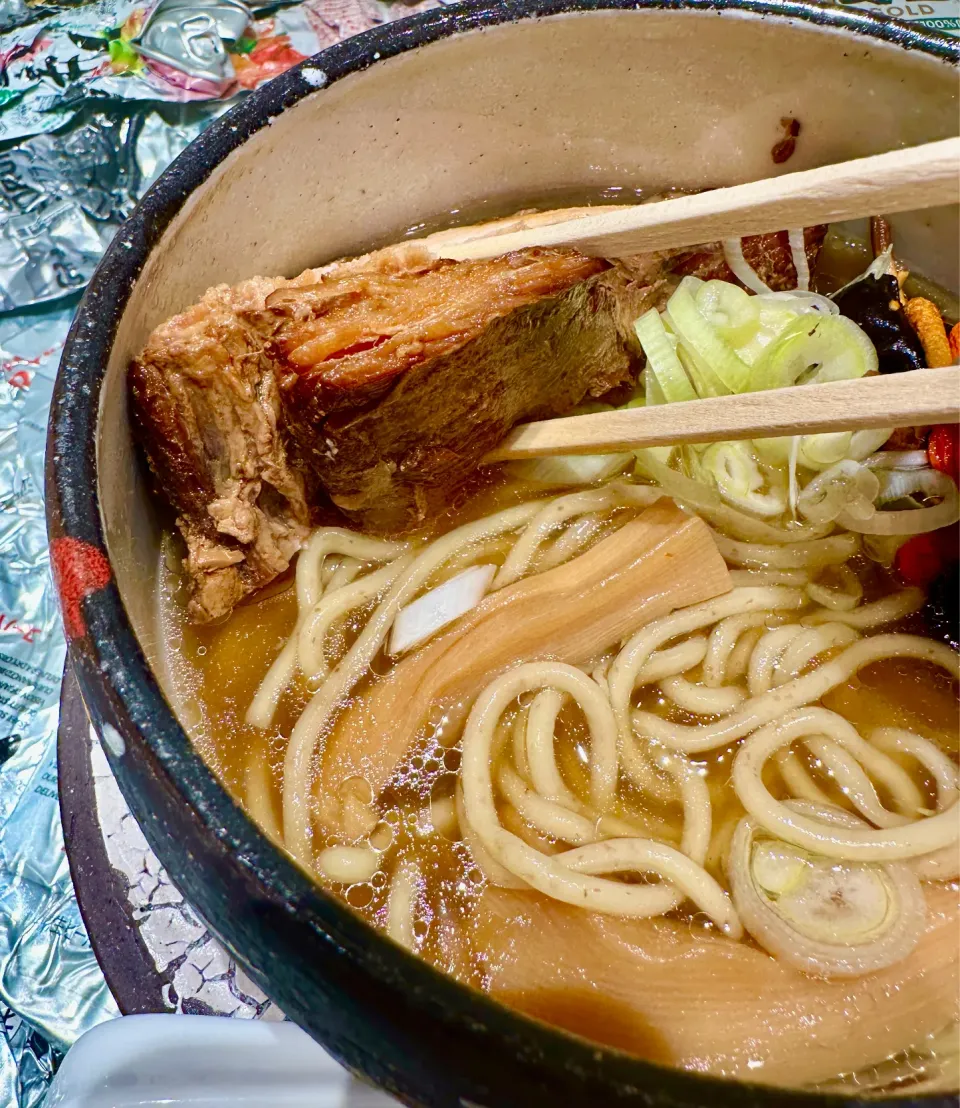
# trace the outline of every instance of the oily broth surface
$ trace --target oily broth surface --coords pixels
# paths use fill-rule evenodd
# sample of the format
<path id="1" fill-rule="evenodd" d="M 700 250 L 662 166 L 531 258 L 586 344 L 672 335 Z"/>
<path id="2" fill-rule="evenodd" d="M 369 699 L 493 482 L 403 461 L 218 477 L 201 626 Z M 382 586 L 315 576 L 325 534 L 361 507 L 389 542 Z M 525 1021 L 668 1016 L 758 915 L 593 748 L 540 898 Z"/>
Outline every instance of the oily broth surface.
<path id="1" fill-rule="evenodd" d="M 425 731 L 376 805 L 381 819 L 371 838 L 382 851 L 381 866 L 370 881 L 327 887 L 374 926 L 385 926 L 390 877 L 401 859 L 414 859 L 420 872 L 419 913 L 414 928 L 420 954 L 437 966 L 482 988 L 485 959 L 471 944 L 473 906 L 484 888 L 484 876 L 456 832 L 453 799 L 460 759 L 458 731 L 445 726 L 441 713 Z M 178 626 L 173 670 L 190 682 L 199 719 L 192 733 L 202 755 L 241 805 L 244 800 L 244 775 L 251 762 L 267 765 L 273 811 L 280 823 L 282 767 L 287 740 L 312 691 L 299 680 L 284 693 L 273 727 L 265 731 L 244 722 L 244 715 L 266 671 L 292 632 L 298 615 L 292 573 L 257 598 L 237 608 L 226 621 L 214 627 Z M 909 660 L 888 660 L 869 666 L 821 702 L 860 726 L 901 726 L 926 736 L 956 758 L 960 714 L 954 685 L 937 668 Z M 736 744 L 693 759 L 706 776 L 713 806 L 713 835 L 705 869 L 726 887 L 723 859 L 735 826 L 745 813 L 728 781 Z M 497 480 L 478 483 L 457 507 L 416 537 L 425 540 L 530 497 L 531 487 Z M 567 705 L 558 719 L 558 762 L 571 789 L 584 800 L 588 794 L 587 731 L 579 709 Z M 616 812 L 667 842 L 680 842 L 680 803 L 660 804 L 622 784 Z M 642 688 L 633 698 L 636 705 L 679 723 L 709 722 L 711 717 L 691 715 L 676 707 L 654 685 Z M 897 588 L 887 573 L 864 561 L 858 567 L 868 601 Z M 533 833 L 502 800 L 499 812 L 505 826 L 550 852 L 561 847 Z M 591 1022 L 595 1039 L 615 1043 L 619 1016 L 611 1010 L 609 1035 L 593 1004 Z M 372 663 L 369 677 L 356 688 L 354 698 L 361 697 L 392 664 L 382 653 Z M 903 760 L 932 806 L 934 783 L 912 761 Z M 369 609 L 343 626 L 339 646 L 345 651 L 360 629 Z M 774 795 L 784 796 L 782 781 L 770 763 L 764 777 Z M 711 926 L 702 915 L 680 912 L 694 926 Z M 829 779 L 818 776 L 818 783 L 831 795 Z M 509 737 L 511 714 L 501 724 Z M 569 1024 L 558 1010 L 556 1023 Z M 890 803 L 880 785 L 880 800 Z"/>
<path id="2" fill-rule="evenodd" d="M 238 606 L 228 618 L 215 626 L 191 626 L 185 622 L 175 580 L 170 576 L 164 604 L 170 672 L 192 710 L 193 726 L 186 724 L 198 751 L 235 799 L 244 806 L 244 777 L 250 763 L 266 764 L 273 810 L 281 823 L 283 758 L 290 733 L 313 692 L 298 676 L 282 696 L 272 727 L 267 730 L 245 723 L 245 714 L 264 676 L 295 627 L 298 609 L 292 571 L 257 596 Z M 473 902 L 483 890 L 483 877 L 463 843 L 434 828 L 431 817 L 432 801 L 451 801 L 459 763 L 458 734 L 445 735 L 441 716 L 407 759 L 378 806 L 383 817 L 374 834 L 378 844 L 389 841 L 380 871 L 370 881 L 348 886 L 331 884 L 327 887 L 374 925 L 383 925 L 389 876 L 401 856 L 415 859 L 423 877 L 421 896 L 427 911 L 414 927 L 419 942 L 427 938 L 419 953 L 438 966 L 480 986 L 482 969 L 471 959 L 465 929 Z M 544 492 L 494 475 L 474 480 L 447 513 L 409 537 L 422 542 Z M 348 649 L 374 605 L 341 622 L 336 636 L 341 655 Z M 347 704 L 360 697 L 392 664 L 382 651 L 371 663 L 369 677 L 358 685 Z M 485 558 L 499 564 L 506 553 Z M 429 585 L 441 582 L 442 573 Z M 319 838 L 317 849 L 327 844 Z"/>
<path id="3" fill-rule="evenodd" d="M 199 626 L 186 623 L 176 574 L 167 571 L 161 605 L 169 668 L 177 688 L 189 696 L 195 693 L 196 723 L 186 723 L 199 752 L 238 801 L 242 801 L 244 772 L 253 750 L 268 750 L 275 773 L 279 801 L 279 773 L 288 736 L 312 692 L 298 677 L 282 697 L 272 728 L 265 730 L 245 723 L 244 717 L 262 679 L 295 628 L 297 612 L 293 569 L 236 608 L 225 620 L 213 625 Z M 523 500 L 530 492 L 528 485 L 508 484 L 496 476 L 475 479 L 449 511 L 409 537 L 423 543 L 453 528 Z M 344 653 L 370 609 L 365 609 L 354 619 L 340 622 L 337 637 Z M 389 660 L 379 655 L 371 665 L 371 680 L 391 666 Z M 348 525 L 341 520 L 330 520 L 331 526 Z M 354 695 L 361 696 L 367 684 L 361 684 Z"/>

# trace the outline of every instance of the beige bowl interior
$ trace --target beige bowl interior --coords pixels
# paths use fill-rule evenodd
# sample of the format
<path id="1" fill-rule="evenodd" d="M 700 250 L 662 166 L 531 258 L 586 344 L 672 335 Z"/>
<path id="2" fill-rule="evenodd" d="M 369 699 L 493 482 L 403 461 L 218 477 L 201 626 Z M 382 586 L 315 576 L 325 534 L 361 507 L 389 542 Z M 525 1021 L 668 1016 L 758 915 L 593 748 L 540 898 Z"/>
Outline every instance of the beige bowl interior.
<path id="1" fill-rule="evenodd" d="M 197 189 L 149 259 L 125 309 L 109 363 L 98 438 L 104 524 L 118 584 L 138 636 L 152 661 L 157 663 L 156 525 L 134 462 L 126 415 L 125 367 L 155 325 L 190 304 L 209 286 L 258 274 L 285 274 L 390 241 L 406 228 L 454 210 L 475 210 L 487 200 L 495 214 L 556 189 L 589 191 L 612 185 L 701 187 L 734 183 L 957 134 L 958 88 L 955 69 L 922 54 L 800 21 L 728 12 L 617 11 L 561 15 L 474 31 L 407 52 L 313 92 L 258 132 Z M 958 221 L 955 207 L 899 218 L 895 228 L 903 255 L 926 275 L 956 290 Z M 802 130 L 795 155 L 785 166 L 774 167 L 770 154 L 786 115 L 800 119 Z M 324 80 L 315 66 L 311 82 Z"/>

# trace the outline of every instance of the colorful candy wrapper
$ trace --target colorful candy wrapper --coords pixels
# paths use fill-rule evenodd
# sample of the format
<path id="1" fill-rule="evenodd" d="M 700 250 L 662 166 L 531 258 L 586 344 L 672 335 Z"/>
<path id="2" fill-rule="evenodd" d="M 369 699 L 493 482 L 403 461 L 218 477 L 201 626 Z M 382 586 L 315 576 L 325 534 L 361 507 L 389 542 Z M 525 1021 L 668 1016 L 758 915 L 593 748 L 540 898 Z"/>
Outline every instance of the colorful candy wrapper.
<path id="1" fill-rule="evenodd" d="M 404 14 L 436 6 L 436 2 L 382 4 L 379 0 L 309 0 L 295 8 L 260 9 L 256 14 L 240 0 L 161 0 L 152 6 L 131 0 L 97 0 L 37 22 L 21 23 L 0 35 L 0 142 L 60 129 L 92 98 L 125 101 L 179 102 L 218 99 L 255 87 L 338 39 Z"/>
<path id="2" fill-rule="evenodd" d="M 922 29 L 960 37 L 960 0 L 878 0 L 840 0 L 840 6 L 888 16 L 916 24 Z"/>

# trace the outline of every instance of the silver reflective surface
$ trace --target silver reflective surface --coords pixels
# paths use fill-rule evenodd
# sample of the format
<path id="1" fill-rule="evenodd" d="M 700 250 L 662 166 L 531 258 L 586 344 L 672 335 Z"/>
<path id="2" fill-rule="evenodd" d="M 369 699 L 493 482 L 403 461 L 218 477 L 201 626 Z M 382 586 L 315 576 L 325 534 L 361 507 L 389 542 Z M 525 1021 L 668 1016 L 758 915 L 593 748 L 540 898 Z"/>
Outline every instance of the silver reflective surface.
<path id="1" fill-rule="evenodd" d="M 85 1029 L 118 1013 L 95 960 L 74 899 L 62 838 L 58 807 L 55 740 L 59 692 L 65 649 L 50 573 L 42 495 L 43 459 L 47 411 L 60 350 L 73 311 L 68 307 L 33 317 L 0 317 L 0 1103 L 6 1108 L 31 1108 L 41 1100 L 55 1060 Z"/>

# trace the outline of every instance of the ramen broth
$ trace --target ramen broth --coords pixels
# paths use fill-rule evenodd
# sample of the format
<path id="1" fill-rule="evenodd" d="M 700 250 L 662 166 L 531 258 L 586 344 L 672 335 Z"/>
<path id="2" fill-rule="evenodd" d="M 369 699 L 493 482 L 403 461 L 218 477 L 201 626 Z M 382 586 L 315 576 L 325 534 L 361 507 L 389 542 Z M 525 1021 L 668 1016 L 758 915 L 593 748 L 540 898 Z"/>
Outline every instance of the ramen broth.
<path id="1" fill-rule="evenodd" d="M 597 926 L 596 950 L 619 943 L 610 959 L 623 958 L 630 927 L 661 941 L 737 945 L 758 959 L 765 948 L 748 930 L 735 934 L 688 897 L 655 920 L 629 920 L 534 896 L 478 848 L 476 835 L 464 831 L 464 783 L 460 777 L 467 704 L 436 703 L 382 793 L 361 798 L 362 834 L 347 835 L 323 817 L 322 784 L 314 757 L 309 796 L 303 798 L 315 878 L 361 916 L 441 969 L 538 1017 L 588 1037 L 653 1059 L 758 1080 L 873 1092 L 952 1087 L 956 1052 L 955 1010 L 940 997 L 944 1025 L 924 1024 L 919 1043 L 908 1035 L 882 1057 L 853 1053 L 828 1072 L 771 1058 L 767 1069 L 735 1057 L 702 1061 L 669 1030 L 645 1025 L 634 1007 L 606 991 L 586 958 L 577 981 L 557 962 L 538 983 L 535 950 L 528 965 L 509 971 L 510 962 L 523 962 L 522 942 L 493 956 L 484 935 L 505 904 L 537 932 L 536 913 L 573 937 L 580 927 Z M 177 573 L 170 569 L 163 598 L 169 671 L 181 715 L 202 755 L 234 797 L 281 847 L 285 843 L 284 774 L 290 736 L 320 685 L 292 670 L 266 728 L 246 721 L 264 678 L 302 625 L 293 570 L 214 626 L 191 626 L 182 618 Z M 895 739 L 909 732 L 956 764 L 960 723 L 956 680 L 934 659 L 891 656 L 865 664 L 804 705 L 851 724 L 863 735 L 886 728 L 886 771 L 869 775 L 879 805 L 893 813 L 911 796 L 917 812 L 931 815 L 943 807 L 950 770 Z M 638 837 L 680 849 L 693 808 L 650 769 L 650 790 L 622 770 L 612 802 L 597 816 L 591 765 L 595 743 L 581 703 L 569 694 L 555 709 L 553 752 L 569 811 L 606 827 L 600 838 Z M 727 694 L 728 702 L 713 713 L 688 700 L 704 694 L 704 654 L 692 640 L 712 634 L 724 615 L 685 635 L 693 660 L 677 675 L 636 685 L 627 710 L 691 729 L 713 724 L 770 685 L 771 660 L 763 670 L 762 642 L 778 628 L 793 628 L 816 607 L 811 600 L 800 616 L 774 608 L 769 620 L 745 621 L 726 663 L 735 677 L 714 682 L 707 694 Z M 489 774 L 500 825 L 546 860 L 581 840 L 549 834 L 519 811 L 529 801 L 532 689 L 512 698 L 496 723 Z M 804 740 L 764 760 L 758 780 L 772 801 L 826 805 L 860 819 L 850 796 L 865 788 L 861 773 L 830 746 Z M 748 813 L 731 779 L 743 738 L 686 755 L 710 802 L 702 869 L 723 896 L 731 889 L 727 858 Z M 583 490 L 520 481 L 507 467 L 479 474 L 455 506 L 420 532 L 402 537 L 416 553 L 460 527 L 535 501 L 539 505 Z M 856 596 L 857 611 L 880 602 L 895 604 L 905 592 L 889 570 L 858 552 L 810 571 L 806 580 Z M 810 674 L 874 635 L 925 635 L 916 602 L 906 614 L 836 634 L 796 671 Z M 645 510 L 613 495 L 612 505 L 574 517 L 580 530 L 568 539 L 568 557 L 581 557 Z M 516 541 L 516 528 L 473 543 L 427 576 L 419 592 L 431 590 L 479 561 L 500 573 Z M 332 623 L 323 648 L 331 668 L 357 643 L 384 594 L 383 590 Z M 398 663 L 383 642 L 337 711 L 359 704 Z M 894 964 L 850 978 L 842 1005 L 870 1005 L 869 981 L 884 981 L 891 995 L 900 988 Z M 864 268 L 833 234 L 821 264 L 833 288 Z M 928 919 L 956 920 L 957 874 L 947 869 L 947 881 L 929 884 Z M 798 989 L 823 987 L 810 1004 L 841 1004 L 840 985 L 786 964 L 789 979 Z M 386 562 L 334 555 L 317 572 L 360 580 Z M 614 647 L 578 666 L 605 694 L 611 689 L 619 651 Z M 564 557 L 562 532 L 553 531 L 525 572 L 536 575 Z M 732 558 L 733 588 L 767 584 L 763 569 Z M 754 997 L 756 1025 L 775 1034 L 777 997 Z M 626 888 L 656 884 L 656 878 L 620 867 L 619 880 Z M 636 479 L 619 473 L 599 487 L 620 487 Z M 883 1008 L 865 1017 L 884 1023 Z M 760 836 L 752 849 L 778 841 Z M 643 950 L 629 955 L 641 967 Z"/>
<path id="2" fill-rule="evenodd" d="M 488 958 L 476 942 L 477 908 L 487 883 L 458 827 L 455 794 L 460 763 L 459 730 L 448 730 L 439 722 L 428 728 L 377 805 L 380 819 L 369 837 L 379 852 L 376 870 L 358 880 L 322 881 L 336 895 L 376 927 L 389 928 L 392 878 L 401 862 L 415 864 L 417 911 L 412 923 L 414 947 L 428 962 L 481 989 L 488 980 Z M 245 722 L 244 716 L 265 674 L 293 631 L 297 620 L 296 592 L 291 575 L 238 609 L 219 627 L 194 627 L 177 622 L 175 660 L 180 686 L 193 688 L 198 715 L 192 735 L 204 757 L 241 805 L 247 801 L 252 786 L 268 798 L 257 814 L 264 830 L 281 842 L 283 756 L 291 730 L 311 697 L 311 689 L 299 679 L 282 696 L 274 725 L 266 731 Z M 823 697 L 823 703 L 860 727 L 900 727 L 925 736 L 955 759 L 960 721 L 955 683 L 934 666 L 919 661 L 890 659 L 866 667 Z M 620 1004 L 591 990 L 587 999 L 574 988 L 508 995 L 510 1002 L 534 1015 L 611 1045 L 642 1046 Z M 733 831 L 746 812 L 728 783 L 736 743 L 694 759 L 708 784 L 713 811 L 713 835 L 703 866 L 717 881 L 724 883 L 724 860 Z M 589 798 L 588 735 L 577 706 L 566 704 L 557 719 L 557 759 L 563 778 L 581 801 Z M 638 832 L 678 845 L 682 816 L 677 801 L 653 802 L 626 783 L 611 814 L 629 821 Z M 530 497 L 532 488 L 501 478 L 473 495 L 463 507 L 434 522 L 421 541 Z M 681 709 L 653 685 L 643 687 L 633 699 L 636 706 L 678 723 L 697 724 L 705 718 Z M 862 558 L 855 567 L 869 602 L 894 594 L 899 587 L 889 574 Z M 504 825 L 552 853 L 561 847 L 524 824 L 515 808 L 504 802 L 500 812 Z M 935 808 L 935 781 L 915 761 L 900 759 L 929 807 Z M 340 625 L 333 638 L 341 653 L 354 641 L 369 608 Z M 392 664 L 381 650 L 352 696 L 359 699 Z M 689 903 L 669 915 L 708 932 L 716 929 Z M 652 1036 L 643 1040 L 648 1056 L 667 1063 L 674 1060 L 668 1048 Z M 818 775 L 818 785 L 834 804 L 845 805 L 837 783 Z M 790 792 L 769 763 L 765 775 L 772 794 L 783 797 Z M 484 556 L 502 565 L 506 549 L 488 551 Z M 812 777 L 816 759 L 807 751 L 800 756 Z M 511 732 L 517 708 L 503 718 L 504 731 Z M 316 842 L 318 852 L 337 843 L 334 836 Z M 881 801 L 891 804 L 881 784 Z"/>

